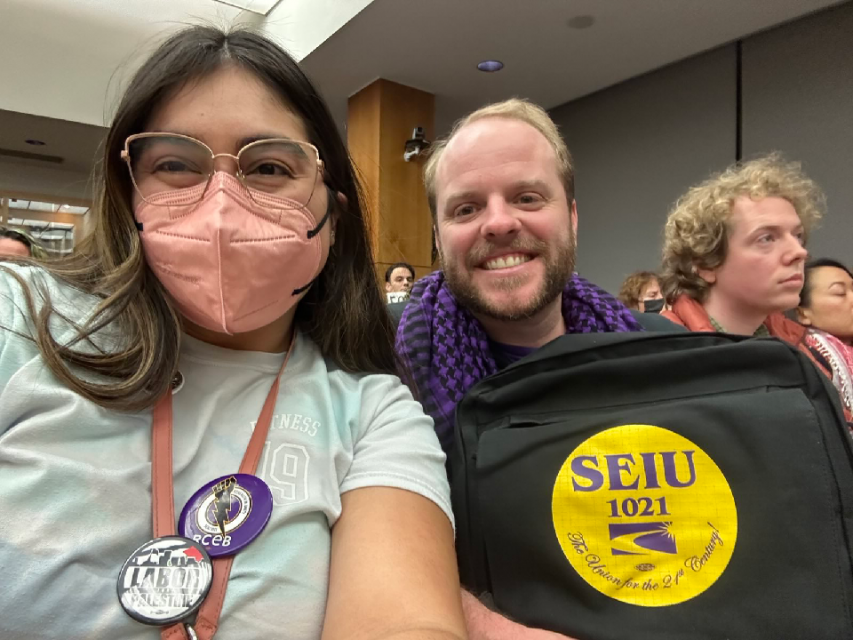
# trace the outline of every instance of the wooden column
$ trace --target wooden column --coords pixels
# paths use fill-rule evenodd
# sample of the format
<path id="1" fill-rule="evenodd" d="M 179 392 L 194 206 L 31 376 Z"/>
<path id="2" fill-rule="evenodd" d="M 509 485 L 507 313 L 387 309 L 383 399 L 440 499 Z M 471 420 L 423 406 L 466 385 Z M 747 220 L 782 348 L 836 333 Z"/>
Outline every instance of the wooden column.
<path id="1" fill-rule="evenodd" d="M 434 141 L 434 95 L 386 80 L 380 79 L 353 95 L 348 101 L 348 146 L 366 191 L 378 279 L 384 287 L 384 271 L 394 262 L 405 261 L 415 267 L 417 279 L 432 271 L 432 221 L 422 180 L 423 157 L 406 162 L 403 157 L 405 144 L 415 127 L 423 127 L 427 140 Z"/>

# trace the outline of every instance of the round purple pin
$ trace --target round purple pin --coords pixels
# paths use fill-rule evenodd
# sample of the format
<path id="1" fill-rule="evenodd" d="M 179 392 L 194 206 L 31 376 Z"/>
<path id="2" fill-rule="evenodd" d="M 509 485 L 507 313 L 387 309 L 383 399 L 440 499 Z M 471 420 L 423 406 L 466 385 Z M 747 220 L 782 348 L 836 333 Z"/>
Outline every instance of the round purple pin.
<path id="1" fill-rule="evenodd" d="M 232 555 L 240 551 L 252 542 L 268 524 L 272 513 L 273 501 L 271 491 L 265 482 L 255 475 L 237 473 L 220 477 L 206 484 L 197 491 L 182 509 L 179 525 L 179 534 L 204 546 L 211 557 L 218 557 Z"/>

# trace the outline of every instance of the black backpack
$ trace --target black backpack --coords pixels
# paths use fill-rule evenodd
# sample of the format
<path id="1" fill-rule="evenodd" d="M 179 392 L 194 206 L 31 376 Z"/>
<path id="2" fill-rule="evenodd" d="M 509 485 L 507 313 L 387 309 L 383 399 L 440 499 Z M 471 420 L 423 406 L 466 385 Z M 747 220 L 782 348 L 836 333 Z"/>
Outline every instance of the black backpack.
<path id="1" fill-rule="evenodd" d="M 719 334 L 603 333 L 563 336 L 473 387 L 458 406 L 450 465 L 461 579 L 474 594 L 490 593 L 498 611 L 526 625 L 587 640 L 808 639 L 853 639 L 853 448 L 837 394 L 829 382 L 799 350 L 775 339 L 751 339 Z"/>

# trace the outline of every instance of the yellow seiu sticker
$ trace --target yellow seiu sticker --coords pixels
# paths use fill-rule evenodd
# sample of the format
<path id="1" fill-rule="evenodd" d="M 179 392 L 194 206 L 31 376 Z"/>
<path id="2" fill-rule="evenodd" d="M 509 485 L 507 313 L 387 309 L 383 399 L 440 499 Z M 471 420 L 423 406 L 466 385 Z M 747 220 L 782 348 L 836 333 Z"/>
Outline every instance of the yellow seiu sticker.
<path id="1" fill-rule="evenodd" d="M 559 472 L 553 489 L 552 510 L 555 531 L 566 558 L 579 575 L 594 589 L 621 602 L 648 607 L 675 605 L 695 597 L 713 585 L 726 569 L 734 551 L 737 534 L 737 510 L 727 479 L 712 459 L 693 442 L 667 429 L 649 425 L 624 425 L 605 430 L 587 439 L 573 451 Z"/>

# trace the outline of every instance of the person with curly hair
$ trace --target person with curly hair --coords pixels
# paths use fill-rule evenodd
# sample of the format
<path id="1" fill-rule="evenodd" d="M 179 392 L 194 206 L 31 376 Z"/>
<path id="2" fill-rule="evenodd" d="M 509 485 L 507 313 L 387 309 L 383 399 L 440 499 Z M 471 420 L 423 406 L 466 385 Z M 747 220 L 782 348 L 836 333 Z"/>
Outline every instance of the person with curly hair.
<path id="1" fill-rule="evenodd" d="M 677 201 L 666 222 L 661 279 L 665 298 L 672 306 L 663 316 L 694 331 L 715 331 L 746 335 L 779 337 L 813 357 L 805 342 L 806 331 L 803 326 L 786 318 L 782 313 L 797 306 L 803 285 L 807 237 L 824 214 L 825 198 L 819 187 L 802 172 L 800 165 L 774 154 L 734 165 L 694 187 Z"/>
<path id="2" fill-rule="evenodd" d="M 664 302 L 657 273 L 649 271 L 638 271 L 629 275 L 622 284 L 617 298 L 629 308 L 644 312 L 659 313 L 664 306 Z"/>

